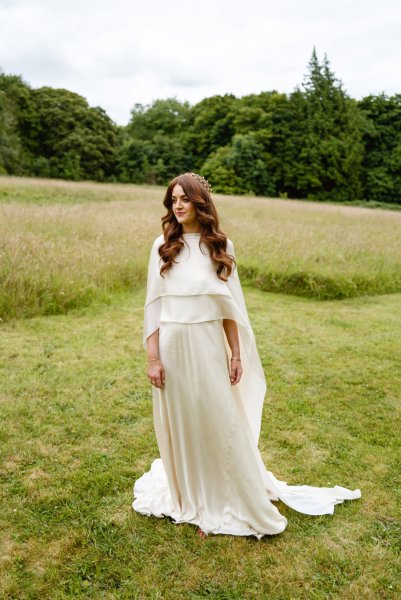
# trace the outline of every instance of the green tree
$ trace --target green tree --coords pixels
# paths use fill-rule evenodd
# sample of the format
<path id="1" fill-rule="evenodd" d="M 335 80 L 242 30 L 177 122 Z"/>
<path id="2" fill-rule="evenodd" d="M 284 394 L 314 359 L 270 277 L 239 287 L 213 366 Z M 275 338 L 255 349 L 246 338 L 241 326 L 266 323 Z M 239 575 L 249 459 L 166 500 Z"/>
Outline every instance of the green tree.
<path id="1" fill-rule="evenodd" d="M 263 187 L 255 185 L 261 195 L 275 196 L 279 192 L 283 177 L 283 171 L 286 166 L 278 149 L 278 143 L 283 135 L 286 140 L 289 134 L 288 112 L 286 113 L 288 106 L 288 100 L 287 95 L 274 91 L 243 96 L 238 102 L 238 109 L 234 118 L 235 133 L 253 133 L 254 140 L 258 143 L 260 151 L 258 158 L 264 162 Z"/>
<path id="2" fill-rule="evenodd" d="M 297 196 L 323 200 L 327 199 L 340 200 L 361 198 L 361 178 L 363 151 L 362 135 L 363 121 L 356 102 L 348 97 L 341 84 L 330 69 L 326 54 L 322 64 L 320 64 L 314 47 L 308 67 L 308 73 L 304 80 L 302 92 L 298 87 L 290 97 L 292 108 L 289 112 L 291 124 L 291 134 L 284 145 L 283 152 L 287 157 L 291 157 L 291 164 L 287 170 L 287 178 L 284 182 L 284 188 Z M 288 151 L 288 146 L 293 146 L 292 150 Z"/>
<path id="3" fill-rule="evenodd" d="M 117 135 L 117 128 L 101 107 L 90 108 L 84 97 L 67 90 L 43 87 L 33 91 L 34 116 L 31 120 L 29 133 L 26 142 L 34 158 L 31 167 L 34 174 L 43 175 L 43 171 L 53 177 L 69 179 L 90 179 L 104 181 L 113 175 L 115 166 Z"/>
<path id="4" fill-rule="evenodd" d="M 122 135 L 116 170 L 119 180 L 140 183 L 165 184 L 171 178 L 179 173 L 190 169 L 193 161 L 193 155 L 189 150 L 186 140 L 187 134 L 187 122 L 190 106 L 188 102 L 182 103 L 173 97 L 165 100 L 156 100 L 150 105 L 136 104 L 131 112 L 131 120 Z"/>
<path id="5" fill-rule="evenodd" d="M 20 166 L 22 150 L 20 138 L 18 134 L 18 122 L 11 102 L 4 91 L 0 89 L 0 173 L 9 173 L 18 174 L 21 170 Z"/>
<path id="6" fill-rule="evenodd" d="M 149 139 L 158 134 L 162 134 L 168 136 L 173 136 L 179 134 L 186 125 L 190 106 L 188 102 L 181 102 L 175 98 L 168 98 L 166 99 L 158 99 L 148 105 L 136 103 L 131 111 L 131 119 L 126 129 L 128 134 L 134 138 L 139 139 Z"/>
<path id="7" fill-rule="evenodd" d="M 270 183 L 265 163 L 262 158 L 264 151 L 262 144 L 257 141 L 257 135 L 253 132 L 243 134 L 235 134 L 230 144 L 218 149 L 209 156 L 202 167 L 201 172 L 212 182 L 214 191 L 223 193 L 240 194 L 245 193 L 253 195 L 268 195 L 271 190 L 274 194 L 274 186 Z"/>
<path id="8" fill-rule="evenodd" d="M 31 90 L 28 84 L 24 82 L 20 76 L 12 75 L 8 75 L 0 71 L 0 172 L 21 175 L 27 173 L 27 166 L 29 159 L 24 142 L 32 113 Z"/>
<path id="9" fill-rule="evenodd" d="M 364 98 L 357 104 L 365 116 L 368 124 L 365 129 L 363 139 L 365 147 L 363 166 L 362 180 L 364 191 L 364 197 L 371 200 L 401 203 L 401 94 L 388 97 L 384 93 L 376 96 L 371 95 Z"/>
<path id="10" fill-rule="evenodd" d="M 124 134 L 120 141 L 117 156 L 116 175 L 118 180 L 125 183 L 133 182 L 136 183 L 143 183 L 148 182 L 148 175 L 150 171 L 151 143 L 138 139 L 131 139 Z"/>
<path id="11" fill-rule="evenodd" d="M 226 94 L 224 95 L 216 95 L 202 100 L 191 108 L 188 120 L 188 131 L 185 141 L 188 153 L 193 154 L 193 166 L 191 170 L 199 170 L 208 156 L 219 148 L 224 146 L 230 143 L 235 132 L 233 121 L 237 110 L 237 98 L 232 94 Z"/>

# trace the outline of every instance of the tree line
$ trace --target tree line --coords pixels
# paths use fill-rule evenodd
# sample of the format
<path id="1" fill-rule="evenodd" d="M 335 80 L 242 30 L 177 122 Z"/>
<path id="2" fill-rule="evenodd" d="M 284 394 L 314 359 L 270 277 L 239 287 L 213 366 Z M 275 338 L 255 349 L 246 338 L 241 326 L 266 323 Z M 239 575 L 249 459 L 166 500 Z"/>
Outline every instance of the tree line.
<path id="1" fill-rule="evenodd" d="M 231 94 L 208 97 L 193 105 L 173 98 L 159 99 L 149 105 L 135 104 L 127 126 L 117 126 L 101 107 L 89 107 L 85 98 L 68 90 L 45 87 L 33 89 L 20 76 L 0 73 L 0 173 L 68 179 L 158 184 L 165 185 L 176 174 L 187 171 L 198 171 L 208 179 L 215 192 L 341 201 L 360 200 L 401 203 L 401 95 L 370 95 L 358 101 L 350 97 L 332 71 L 326 55 L 320 62 L 314 47 L 303 82 L 289 94 L 271 91 L 237 97 Z"/>

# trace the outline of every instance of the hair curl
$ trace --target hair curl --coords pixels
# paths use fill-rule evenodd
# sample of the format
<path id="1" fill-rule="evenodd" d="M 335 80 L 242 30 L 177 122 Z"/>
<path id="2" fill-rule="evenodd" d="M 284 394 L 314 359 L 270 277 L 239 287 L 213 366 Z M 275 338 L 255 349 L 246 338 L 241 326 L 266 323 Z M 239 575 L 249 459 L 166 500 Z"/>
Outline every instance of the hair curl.
<path id="1" fill-rule="evenodd" d="M 211 196 L 207 182 L 199 175 L 192 173 L 184 173 L 173 178 L 168 185 L 163 202 L 168 212 L 161 218 L 165 242 L 159 247 L 159 254 L 163 262 L 160 272 L 162 277 L 173 265 L 177 256 L 184 244 L 181 237 L 183 230 L 182 225 L 177 221 L 172 208 L 172 195 L 173 189 L 176 184 L 180 185 L 189 199 L 194 205 L 201 228 L 200 245 L 202 241 L 209 250 L 211 259 L 216 264 L 216 272 L 219 279 L 226 281 L 230 275 L 236 261 L 233 256 L 227 253 L 227 237 L 219 227 L 219 217 Z"/>

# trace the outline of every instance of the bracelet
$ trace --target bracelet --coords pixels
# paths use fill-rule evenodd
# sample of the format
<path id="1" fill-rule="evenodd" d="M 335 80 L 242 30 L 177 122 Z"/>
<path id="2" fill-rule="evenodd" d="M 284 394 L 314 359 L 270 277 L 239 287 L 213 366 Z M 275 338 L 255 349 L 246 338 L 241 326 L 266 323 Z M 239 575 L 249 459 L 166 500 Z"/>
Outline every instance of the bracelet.
<path id="1" fill-rule="evenodd" d="M 237 361 L 241 362 L 241 358 L 239 357 L 233 356 L 232 355 L 231 360 L 239 360 Z"/>
<path id="2" fill-rule="evenodd" d="M 156 361 L 160 360 L 159 356 L 158 358 L 148 358 L 148 362 Z"/>

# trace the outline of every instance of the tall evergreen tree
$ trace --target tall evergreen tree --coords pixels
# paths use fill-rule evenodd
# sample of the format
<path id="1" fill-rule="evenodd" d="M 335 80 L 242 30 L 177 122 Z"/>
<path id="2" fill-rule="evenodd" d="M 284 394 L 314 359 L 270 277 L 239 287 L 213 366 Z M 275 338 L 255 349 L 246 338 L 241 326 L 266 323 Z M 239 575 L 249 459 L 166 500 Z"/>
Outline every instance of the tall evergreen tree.
<path id="1" fill-rule="evenodd" d="M 362 193 L 360 180 L 363 151 L 362 136 L 362 120 L 355 101 L 350 98 L 343 89 L 342 84 L 332 72 L 326 54 L 321 65 L 314 47 L 302 87 L 303 91 L 297 88 L 291 96 L 293 126 L 287 144 L 294 146 L 292 162 L 287 174 L 289 178 L 284 181 L 284 187 L 290 190 L 291 195 L 317 199 L 348 200 L 360 198 Z"/>

